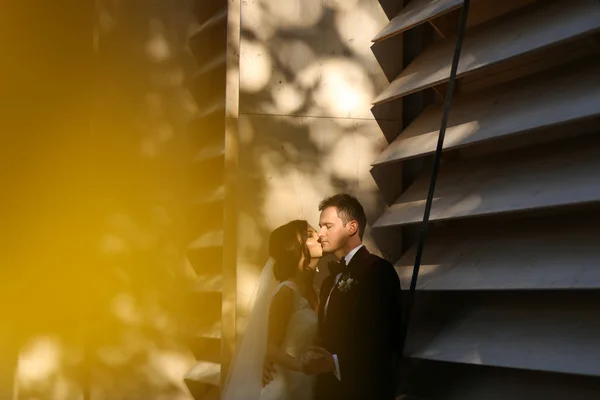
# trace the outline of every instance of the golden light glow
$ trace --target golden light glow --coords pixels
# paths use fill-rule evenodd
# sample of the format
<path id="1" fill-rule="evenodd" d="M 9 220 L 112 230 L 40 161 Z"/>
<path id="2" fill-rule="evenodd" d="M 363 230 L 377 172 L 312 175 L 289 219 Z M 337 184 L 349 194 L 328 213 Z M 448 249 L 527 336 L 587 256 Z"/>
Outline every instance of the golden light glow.
<path id="1" fill-rule="evenodd" d="M 341 58 L 331 58 L 318 60 L 299 74 L 298 79 L 302 86 L 315 88 L 313 95 L 314 102 L 311 106 L 311 112 L 315 115 L 321 115 L 325 109 L 329 114 L 350 117 L 363 113 L 365 109 L 370 109 L 374 91 L 370 78 L 362 68 L 354 62 Z"/>
<path id="2" fill-rule="evenodd" d="M 266 88 L 271 78 L 272 64 L 270 53 L 264 45 L 258 42 L 246 41 L 242 44 L 241 55 L 244 59 L 244 62 L 240 69 L 240 89 L 249 93 L 256 93 Z"/>
<path id="3" fill-rule="evenodd" d="M 146 51 L 149 57 L 155 62 L 159 62 L 164 61 L 171 57 L 171 50 L 169 44 L 166 39 L 164 35 L 165 28 L 161 21 L 154 20 L 149 23 L 150 32 L 150 36 L 146 44 Z"/>
<path id="4" fill-rule="evenodd" d="M 189 369 L 189 358 L 177 352 L 155 349 L 154 349 L 149 352 L 149 362 L 151 367 L 160 372 L 163 378 L 167 380 L 170 384 L 177 386 L 183 386 L 182 378 Z"/>
<path id="5" fill-rule="evenodd" d="M 287 0 L 284 7 L 279 0 L 260 0 L 257 3 L 264 8 L 265 13 L 269 16 L 269 20 L 277 27 L 288 29 L 301 28 L 310 28 L 317 24 L 321 18 L 323 13 L 322 0 Z"/>
<path id="6" fill-rule="evenodd" d="M 381 25 L 373 14 L 379 14 L 380 19 L 383 12 L 378 3 L 372 3 L 364 2 L 351 6 L 344 1 L 343 7 L 343 11 L 335 14 L 335 26 L 342 37 L 349 38 L 346 43 L 354 51 L 362 56 L 373 57 L 370 49 L 372 44 L 370 38 L 375 37 L 381 28 Z M 360 26 L 360 30 L 356 29 Z"/>
<path id="7" fill-rule="evenodd" d="M 45 336 L 41 336 L 32 339 L 23 349 L 19 357 L 18 370 L 17 374 L 19 382 L 23 385 L 31 385 L 45 381 L 58 371 L 62 354 L 60 343 L 56 338 Z"/>
<path id="8" fill-rule="evenodd" d="M 131 294 L 127 293 L 121 293 L 116 296 L 113 300 L 112 309 L 114 314 L 122 321 L 128 324 L 133 325 L 141 323 L 142 319 L 139 313 L 139 309 L 135 306 L 135 301 Z"/>
<path id="9" fill-rule="evenodd" d="M 275 110 L 284 114 L 292 114 L 298 111 L 304 102 L 304 96 L 302 91 L 297 89 L 293 84 L 284 83 L 273 87 L 271 95 L 272 94 Z"/>

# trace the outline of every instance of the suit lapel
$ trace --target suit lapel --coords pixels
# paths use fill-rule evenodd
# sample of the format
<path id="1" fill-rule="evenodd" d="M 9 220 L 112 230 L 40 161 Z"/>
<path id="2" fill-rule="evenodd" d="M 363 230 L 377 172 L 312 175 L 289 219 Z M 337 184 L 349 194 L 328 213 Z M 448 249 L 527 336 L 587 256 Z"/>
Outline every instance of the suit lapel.
<path id="1" fill-rule="evenodd" d="M 354 296 L 354 294 L 346 293 L 342 293 L 337 286 L 331 291 L 332 288 L 335 283 L 335 276 L 331 276 L 331 282 L 328 286 L 327 293 L 322 301 L 326 302 L 330 292 L 331 292 L 331 297 L 330 297 L 326 315 L 325 316 L 324 307 L 321 311 L 319 318 L 322 323 L 334 319 L 338 321 L 344 311 L 347 302 L 349 298 Z M 370 254 L 367 249 L 363 246 L 355 253 L 347 267 L 347 270 L 352 278 L 356 279 L 361 275 L 365 260 L 368 256 Z"/>
<path id="2" fill-rule="evenodd" d="M 321 330 L 325 321 L 325 315 L 324 311 L 328 296 L 331 291 L 332 285 L 335 280 L 335 276 L 329 275 L 325 280 L 322 286 L 320 297 L 319 309 L 318 318 Z"/>
<path id="3" fill-rule="evenodd" d="M 356 253 L 352 258 L 350 262 L 347 267 L 349 271 L 351 276 L 354 276 L 361 273 L 363 267 L 365 263 L 364 264 L 365 259 L 369 256 L 369 252 L 364 245 L 356 252 Z"/>

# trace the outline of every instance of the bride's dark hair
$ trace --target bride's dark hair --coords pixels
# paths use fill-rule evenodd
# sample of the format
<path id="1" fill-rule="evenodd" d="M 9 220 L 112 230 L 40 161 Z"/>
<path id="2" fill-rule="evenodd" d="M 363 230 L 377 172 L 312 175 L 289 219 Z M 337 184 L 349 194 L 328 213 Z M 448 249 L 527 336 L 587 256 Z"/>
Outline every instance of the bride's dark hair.
<path id="1" fill-rule="evenodd" d="M 296 275 L 300 261 L 304 255 L 303 269 L 307 267 L 311 260 L 310 253 L 306 244 L 308 233 L 308 222 L 304 220 L 294 220 L 277 228 L 271 233 L 269 241 L 269 255 L 275 262 L 273 269 L 274 273 L 275 279 L 279 281 L 284 281 L 294 277 Z"/>

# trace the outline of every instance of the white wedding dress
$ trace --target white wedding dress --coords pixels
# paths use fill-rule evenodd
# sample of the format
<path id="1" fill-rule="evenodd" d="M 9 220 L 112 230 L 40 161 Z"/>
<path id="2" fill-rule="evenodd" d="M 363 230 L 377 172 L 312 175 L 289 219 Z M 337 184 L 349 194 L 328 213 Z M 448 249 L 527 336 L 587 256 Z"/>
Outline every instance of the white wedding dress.
<path id="1" fill-rule="evenodd" d="M 273 275 L 274 259 L 269 259 L 263 269 L 248 306 L 251 312 L 248 324 L 244 333 L 240 338 L 236 351 L 227 375 L 227 380 L 222 393 L 222 400 L 312 400 L 314 396 L 315 377 L 306 375 L 275 366 L 276 372 L 273 380 L 266 387 L 262 388 L 262 380 L 263 364 L 266 356 L 270 305 L 275 294 L 284 286 L 290 287 L 294 294 L 294 308 L 289 320 L 282 346 L 287 353 L 294 357 L 300 357 L 308 347 L 314 344 L 318 333 L 318 315 L 310 306 L 308 301 L 300 293 L 296 285 L 289 280 L 278 284 Z"/>
<path id="2" fill-rule="evenodd" d="M 314 345 L 318 332 L 318 316 L 312 308 L 306 298 L 301 295 L 295 283 L 288 281 L 284 281 L 277 286 L 274 296 L 284 285 L 293 290 L 294 296 L 294 310 L 290 317 L 282 345 L 283 350 L 295 358 L 300 358 L 309 347 Z M 313 400 L 315 377 L 286 369 L 276 365 L 274 379 L 262 391 L 260 400 Z"/>

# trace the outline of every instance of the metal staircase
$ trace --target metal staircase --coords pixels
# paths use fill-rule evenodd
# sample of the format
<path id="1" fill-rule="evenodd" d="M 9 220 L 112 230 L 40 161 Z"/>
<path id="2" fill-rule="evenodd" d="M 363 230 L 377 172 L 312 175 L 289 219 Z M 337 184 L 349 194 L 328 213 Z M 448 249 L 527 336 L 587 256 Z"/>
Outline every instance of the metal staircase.
<path id="1" fill-rule="evenodd" d="M 458 90 L 452 102 L 440 172 L 430 217 L 431 224 L 417 286 L 415 309 L 405 353 L 410 369 L 404 377 L 405 391 L 423 398 L 472 400 L 562 398 L 595 399 L 600 393 L 600 322 L 600 276 L 598 248 L 600 212 L 600 163 L 597 156 L 600 143 L 600 2 L 594 0 L 512 1 L 473 0 L 471 4 L 458 72 Z M 407 105 L 413 93 L 427 93 L 429 101 L 417 116 L 409 122 L 374 163 L 374 169 L 386 168 L 398 177 L 417 160 L 424 166 L 410 178 L 406 188 L 373 226 L 383 231 L 394 228 L 410 238 L 423 215 L 430 174 L 430 155 L 435 151 L 443 105 L 438 97 L 449 78 L 461 0 L 411 0 L 373 41 L 381 42 L 412 29 L 431 32 L 433 38 L 375 100 L 378 105 L 403 97 Z M 416 248 L 409 242 L 396 266 L 403 288 L 409 288 Z"/>
<path id="2" fill-rule="evenodd" d="M 223 1 L 203 1 L 197 0 L 195 11 L 200 28 L 190 39 L 189 46 L 197 62 L 198 67 L 189 85 L 191 93 L 198 106 L 198 115 L 189 125 L 189 163 L 192 192 L 192 200 L 186 215 L 190 229 L 187 257 L 198 278 L 191 297 L 194 305 L 196 325 L 190 335 L 190 345 L 198 362 L 185 376 L 185 381 L 195 399 L 217 399 L 220 395 L 222 351 L 221 324 L 223 265 L 223 224 L 225 185 L 224 181 L 225 117 L 225 94 L 227 15 L 227 3 Z"/>

